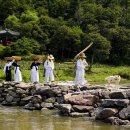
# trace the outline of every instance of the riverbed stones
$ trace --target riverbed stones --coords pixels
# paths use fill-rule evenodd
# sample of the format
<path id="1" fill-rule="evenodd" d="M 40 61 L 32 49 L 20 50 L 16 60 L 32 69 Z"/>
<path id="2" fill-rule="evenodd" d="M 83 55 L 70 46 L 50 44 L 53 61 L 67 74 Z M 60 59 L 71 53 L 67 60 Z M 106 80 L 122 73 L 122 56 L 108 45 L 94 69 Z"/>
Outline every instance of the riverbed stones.
<path id="1" fill-rule="evenodd" d="M 71 104 L 59 104 L 58 108 L 61 112 L 63 114 L 69 114 L 70 113 L 72 108 Z"/>
<path id="2" fill-rule="evenodd" d="M 82 105 L 91 106 L 97 103 L 98 101 L 98 97 L 97 97 L 93 95 L 84 95 L 81 94 L 77 95 L 72 95 L 72 96 L 68 98 L 68 102 L 73 105 Z"/>
<path id="3" fill-rule="evenodd" d="M 127 107 L 122 109 L 119 113 L 119 117 L 122 119 L 126 119 L 130 120 L 130 105 Z"/>
<path id="4" fill-rule="evenodd" d="M 111 92 L 109 95 L 110 98 L 113 99 L 126 99 L 127 98 L 126 93 L 127 92 L 121 91 L 117 91 L 115 92 Z"/>
<path id="5" fill-rule="evenodd" d="M 13 96 L 9 95 L 6 96 L 6 101 L 10 103 L 13 101 Z"/>
<path id="6" fill-rule="evenodd" d="M 113 125 L 130 125 L 130 124 L 129 120 L 121 120 L 120 118 L 116 117 L 112 117 L 114 116 L 110 117 L 109 117 L 106 119 L 104 121 Z"/>
<path id="7" fill-rule="evenodd" d="M 118 107 L 123 108 L 128 106 L 129 104 L 129 100 L 127 99 L 103 99 L 102 102 L 101 106 L 102 105 L 104 107 L 112 108 L 110 107 L 114 108 L 112 107 Z"/>
<path id="8" fill-rule="evenodd" d="M 111 117 L 117 114 L 118 112 L 118 110 L 114 108 L 104 108 L 97 114 L 96 119 L 101 120 L 103 120 L 109 117 Z"/>
<path id="9" fill-rule="evenodd" d="M 112 88 L 110 89 L 109 87 L 109 89 L 102 85 L 90 85 L 84 86 L 84 89 L 80 89 L 78 92 L 74 85 L 70 84 L 68 85 L 66 82 L 58 84 L 49 84 L 37 83 L 38 84 L 27 83 L 3 82 L 5 83 L 0 84 L 0 101 L 2 105 L 15 105 L 15 106 L 19 105 L 24 106 L 25 109 L 31 110 L 35 110 L 52 109 L 56 108 L 64 115 L 75 117 L 84 116 L 88 118 L 89 117 L 103 121 L 107 121 L 109 123 L 119 125 L 124 125 L 129 124 L 130 118 L 130 105 L 129 101 L 130 97 L 130 88 L 124 89 L 120 89 L 116 90 Z"/>
<path id="10" fill-rule="evenodd" d="M 94 107 L 90 106 L 83 106 L 77 105 L 73 105 L 72 107 L 75 112 L 80 112 L 81 113 L 88 112 L 92 112 L 94 109 Z"/>
<path id="11" fill-rule="evenodd" d="M 69 114 L 71 117 L 86 117 L 87 116 L 88 118 L 89 114 L 88 112 L 85 113 L 73 112 Z"/>
<path id="12" fill-rule="evenodd" d="M 41 104 L 42 109 L 43 108 L 53 109 L 54 107 L 53 103 L 49 103 L 43 102 Z"/>

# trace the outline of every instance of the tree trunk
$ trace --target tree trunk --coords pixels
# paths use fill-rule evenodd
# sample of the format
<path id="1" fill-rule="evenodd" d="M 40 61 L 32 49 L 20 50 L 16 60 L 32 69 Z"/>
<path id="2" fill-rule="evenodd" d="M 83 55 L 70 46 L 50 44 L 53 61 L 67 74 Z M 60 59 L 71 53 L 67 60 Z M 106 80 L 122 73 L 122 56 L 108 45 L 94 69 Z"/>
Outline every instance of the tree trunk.
<path id="1" fill-rule="evenodd" d="M 93 52 L 91 59 L 90 65 L 88 69 L 88 73 L 91 73 L 92 71 L 92 67 L 94 59 L 95 53 Z"/>

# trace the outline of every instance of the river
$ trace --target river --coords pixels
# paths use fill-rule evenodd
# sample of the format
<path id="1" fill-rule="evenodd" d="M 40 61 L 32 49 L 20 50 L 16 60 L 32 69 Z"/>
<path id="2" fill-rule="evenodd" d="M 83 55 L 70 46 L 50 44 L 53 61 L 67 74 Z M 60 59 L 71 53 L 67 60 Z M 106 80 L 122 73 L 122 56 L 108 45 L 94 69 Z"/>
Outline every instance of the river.
<path id="1" fill-rule="evenodd" d="M 113 126 L 108 124 L 97 122 L 99 123 L 97 123 L 90 121 L 89 121 L 85 118 L 74 118 L 62 116 L 59 115 L 57 111 L 50 110 L 36 111 L 29 111 L 19 107 L 8 107 L 0 106 L 0 130 L 129 130 L 123 127 L 115 126 Z"/>

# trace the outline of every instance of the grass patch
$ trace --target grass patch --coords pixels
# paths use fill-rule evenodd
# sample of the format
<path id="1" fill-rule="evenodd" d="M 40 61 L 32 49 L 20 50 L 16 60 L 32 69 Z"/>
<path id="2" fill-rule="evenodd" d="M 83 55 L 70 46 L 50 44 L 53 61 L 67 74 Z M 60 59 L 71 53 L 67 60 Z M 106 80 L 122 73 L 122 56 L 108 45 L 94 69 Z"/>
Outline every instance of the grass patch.
<path id="1" fill-rule="evenodd" d="M 119 74 L 122 78 L 121 83 L 126 83 L 130 82 L 130 67 L 126 66 L 118 66 L 120 67 L 111 66 L 98 64 L 94 64 L 92 69 L 92 73 L 90 73 L 88 74 L 86 70 L 85 78 L 89 83 L 95 83 L 99 84 L 101 83 L 105 83 L 105 77 L 112 75 L 116 75 Z M 57 81 L 61 81 L 74 80 L 75 76 L 75 70 L 74 63 L 70 62 L 66 62 L 62 63 L 55 63 L 55 68 L 54 73 L 56 82 Z M 30 82 L 30 66 L 32 62 L 30 61 L 22 61 L 20 62 L 22 73 L 23 81 L 26 82 Z M 4 61 L 0 61 L 0 80 L 3 80 L 5 76 L 4 75 L 3 68 L 5 63 Z M 43 82 L 44 80 L 44 73 L 43 66 L 42 63 L 39 67 L 40 82 Z M 85 69 L 87 70 L 88 68 Z"/>

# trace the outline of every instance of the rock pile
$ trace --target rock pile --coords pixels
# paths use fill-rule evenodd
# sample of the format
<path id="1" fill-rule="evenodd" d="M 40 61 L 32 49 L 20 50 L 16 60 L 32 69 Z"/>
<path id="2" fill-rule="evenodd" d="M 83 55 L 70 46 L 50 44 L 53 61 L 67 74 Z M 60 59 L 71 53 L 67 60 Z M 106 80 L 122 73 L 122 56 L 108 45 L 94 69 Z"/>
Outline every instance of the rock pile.
<path id="1" fill-rule="evenodd" d="M 40 84 L 42 83 L 35 84 L 27 83 L 7 82 L 3 82 L 5 83 L 0 83 L 0 103 L 3 105 L 12 106 L 23 106 L 23 108 L 30 110 L 36 110 L 53 109 L 55 108 L 59 110 L 61 114 L 74 117 L 84 116 L 87 117 L 91 117 L 95 119 L 95 120 L 99 120 L 116 125 L 126 125 L 130 124 L 130 87 L 123 87 L 118 90 L 112 89 L 108 89 L 104 86 L 95 86 L 97 85 L 89 86 L 85 86 L 80 89 L 81 90 L 80 92 L 78 87 L 78 89 L 74 85 L 67 83 L 69 84 Z"/>

